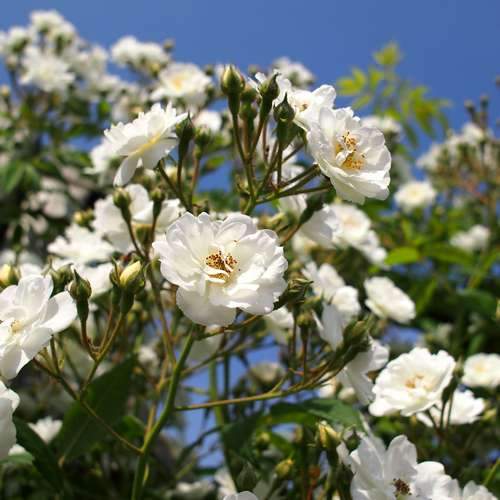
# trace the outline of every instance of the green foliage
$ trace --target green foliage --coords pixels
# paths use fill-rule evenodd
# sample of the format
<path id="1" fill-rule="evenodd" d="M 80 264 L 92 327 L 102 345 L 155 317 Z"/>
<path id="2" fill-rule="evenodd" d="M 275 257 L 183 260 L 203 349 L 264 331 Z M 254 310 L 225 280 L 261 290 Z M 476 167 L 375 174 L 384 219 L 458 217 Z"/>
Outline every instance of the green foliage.
<path id="1" fill-rule="evenodd" d="M 428 89 L 424 86 L 415 84 L 397 74 L 397 68 L 403 57 L 396 43 L 391 42 L 373 55 L 375 65 L 371 65 L 365 70 L 358 68 L 353 68 L 349 77 L 340 78 L 336 84 L 339 94 L 353 99 L 352 106 L 356 109 L 362 109 L 367 113 L 394 118 L 401 123 L 410 146 L 416 148 L 419 143 L 419 130 L 433 138 L 437 137 L 439 131 L 443 132 L 449 128 L 444 109 L 448 104 L 447 100 L 433 98 L 428 96 Z"/>
<path id="2" fill-rule="evenodd" d="M 16 426 L 18 444 L 27 450 L 33 459 L 33 464 L 40 474 L 41 478 L 49 484 L 55 492 L 59 493 L 65 488 L 63 480 L 63 475 L 61 470 L 52 451 L 42 440 L 26 423 L 21 420 L 16 418 L 14 421 Z M 29 460 L 29 457 L 21 457 L 20 458 L 23 462 Z"/>
<path id="3" fill-rule="evenodd" d="M 90 384 L 85 401 L 96 414 L 111 426 L 119 423 L 124 414 L 126 401 L 129 394 L 131 377 L 135 362 L 133 356 L 96 379 Z M 58 454 L 68 460 L 76 458 L 89 450 L 104 438 L 109 433 L 92 418 L 79 402 L 75 401 L 66 413 L 61 430 L 58 435 L 55 444 Z"/>

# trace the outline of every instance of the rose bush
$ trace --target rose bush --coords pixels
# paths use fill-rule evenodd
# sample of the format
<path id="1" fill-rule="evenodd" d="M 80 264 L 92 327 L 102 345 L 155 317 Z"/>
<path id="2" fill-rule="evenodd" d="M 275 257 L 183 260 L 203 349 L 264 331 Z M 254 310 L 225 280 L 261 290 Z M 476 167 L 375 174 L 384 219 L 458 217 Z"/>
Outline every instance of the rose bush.
<path id="1" fill-rule="evenodd" d="M 268 67 L 242 71 L 231 65 L 202 67 L 174 60 L 173 43 L 157 44 L 125 36 L 108 50 L 82 40 L 74 26 L 54 11 L 35 11 L 28 25 L 0 33 L 0 51 L 11 83 L 0 88 L 0 485 L 2 498 L 295 499 L 493 499 L 500 489 L 499 446 L 499 246 L 498 211 L 500 145 L 489 124 L 487 97 L 467 105 L 469 120 L 459 133 L 448 128 L 443 100 L 428 97 L 422 87 L 398 75 L 399 49 L 391 43 L 375 54 L 374 63 L 331 85 L 316 85 L 312 73 L 300 63 L 281 58 Z M 423 155 L 418 155 L 429 136 L 435 141 Z M 348 96 L 352 106 L 342 108 L 337 101 Z"/>

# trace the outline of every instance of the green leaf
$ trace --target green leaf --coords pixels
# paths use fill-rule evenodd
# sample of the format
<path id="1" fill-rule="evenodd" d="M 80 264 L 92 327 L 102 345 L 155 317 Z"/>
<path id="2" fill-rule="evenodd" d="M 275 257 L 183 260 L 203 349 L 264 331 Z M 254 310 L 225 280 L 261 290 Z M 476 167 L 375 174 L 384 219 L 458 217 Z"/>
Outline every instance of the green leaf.
<path id="1" fill-rule="evenodd" d="M 487 318 L 492 319 L 494 318 L 496 311 L 496 300 L 494 296 L 485 291 L 473 289 L 467 289 L 458 291 L 458 295 L 460 298 L 460 304 L 470 311 L 475 312 Z"/>
<path id="2" fill-rule="evenodd" d="M 118 423 L 125 412 L 125 406 L 129 391 L 132 371 L 135 364 L 135 358 L 130 358 L 93 381 L 89 387 L 85 401 L 106 423 L 112 426 Z M 93 446 L 107 435 L 106 429 L 87 413 L 80 403 L 76 401 L 71 406 L 65 416 L 62 427 L 55 442 L 60 455 L 72 460 L 90 450 Z"/>
<path id="3" fill-rule="evenodd" d="M 17 443 L 28 451 L 34 458 L 33 464 L 40 474 L 50 485 L 55 491 L 59 492 L 64 488 L 63 475 L 62 471 L 59 466 L 53 453 L 44 441 L 39 437 L 37 433 L 32 430 L 28 424 L 18 418 L 14 418 L 14 422 L 16 427 L 17 437 Z"/>
<path id="4" fill-rule="evenodd" d="M 9 194 L 18 186 L 22 179 L 24 174 L 26 165 L 17 161 L 15 161 L 4 166 L 0 171 L 0 187 L 4 193 Z"/>
<path id="5" fill-rule="evenodd" d="M 226 159 L 226 157 L 222 155 L 216 155 L 218 156 L 213 156 L 208 159 L 203 165 L 202 170 L 202 175 L 207 173 L 212 172 L 225 163 Z"/>
<path id="6" fill-rule="evenodd" d="M 360 97 L 356 99 L 352 102 L 352 107 L 356 109 L 359 109 L 364 107 L 368 105 L 372 100 L 372 96 L 369 94 L 365 94 Z"/>
<path id="7" fill-rule="evenodd" d="M 293 423 L 314 424 L 319 420 L 324 420 L 333 425 L 342 425 L 345 427 L 353 427 L 361 428 L 362 424 L 358 411 L 352 407 L 335 398 L 314 398 L 298 403 L 294 403 L 280 402 L 271 407 L 270 414 L 264 418 L 265 423 L 274 425 L 284 423 Z"/>
<path id="8" fill-rule="evenodd" d="M 418 289 L 411 294 L 415 301 L 418 316 L 427 306 L 430 302 L 432 298 L 437 287 L 437 279 L 431 279 L 431 280 L 418 287 Z"/>
<path id="9" fill-rule="evenodd" d="M 412 263 L 416 262 L 420 260 L 420 255 L 417 249 L 410 247 L 400 247 L 391 251 L 385 259 L 385 263 L 389 265 L 405 264 Z"/>
<path id="10" fill-rule="evenodd" d="M 376 62 L 382 66 L 393 66 L 397 65 L 400 61 L 402 57 L 398 44 L 394 42 L 391 42 L 386 45 L 380 50 L 374 53 L 374 58 Z"/>
<path id="11" fill-rule="evenodd" d="M 355 408 L 335 398 L 312 398 L 299 403 L 281 402 L 274 404 L 266 414 L 258 413 L 248 418 L 225 426 L 222 431 L 225 440 L 234 450 L 242 450 L 245 444 L 257 430 L 262 428 L 268 431 L 273 426 L 292 423 L 310 426 L 314 426 L 319 420 L 326 420 L 329 424 L 337 426 L 363 428 L 359 413 Z"/>
<path id="12" fill-rule="evenodd" d="M 21 466 L 28 465 L 32 465 L 34 458 L 30 453 L 26 452 L 17 453 L 12 455 L 7 456 L 6 458 L 0 461 L 0 466 L 5 465 Z"/>
<path id="13" fill-rule="evenodd" d="M 462 265 L 468 267 L 472 265 L 473 259 L 470 254 L 460 249 L 445 243 L 437 243 L 429 245 L 424 248 L 424 252 L 426 256 L 430 257 L 442 262 Z"/>
<path id="14" fill-rule="evenodd" d="M 485 256 L 480 264 L 474 273 L 470 283 L 471 288 L 477 287 L 488 273 L 490 268 L 496 263 L 500 261 L 500 250 L 494 250 Z"/>

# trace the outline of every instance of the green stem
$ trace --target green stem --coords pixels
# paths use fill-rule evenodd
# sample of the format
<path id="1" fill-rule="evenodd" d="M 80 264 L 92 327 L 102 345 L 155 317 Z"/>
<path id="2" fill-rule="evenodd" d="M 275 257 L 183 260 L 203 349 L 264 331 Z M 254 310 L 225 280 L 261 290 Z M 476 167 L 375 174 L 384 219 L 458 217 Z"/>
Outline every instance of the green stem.
<path id="1" fill-rule="evenodd" d="M 492 467 L 488 473 L 488 474 L 483 482 L 483 486 L 486 487 L 487 487 L 489 483 L 495 475 L 498 468 L 500 464 L 500 459 L 497 459 L 495 463 Z"/>
<path id="2" fill-rule="evenodd" d="M 191 331 L 187 339 L 177 363 L 173 371 L 167 396 L 164 408 L 160 416 L 149 433 L 145 436 L 144 443 L 141 449 L 142 453 L 137 464 L 133 485 L 131 500 L 140 500 L 145 481 L 145 475 L 148 457 L 152 446 L 155 440 L 174 410 L 174 405 L 178 387 L 180 380 L 183 367 L 187 359 L 194 341 L 194 333 Z"/>

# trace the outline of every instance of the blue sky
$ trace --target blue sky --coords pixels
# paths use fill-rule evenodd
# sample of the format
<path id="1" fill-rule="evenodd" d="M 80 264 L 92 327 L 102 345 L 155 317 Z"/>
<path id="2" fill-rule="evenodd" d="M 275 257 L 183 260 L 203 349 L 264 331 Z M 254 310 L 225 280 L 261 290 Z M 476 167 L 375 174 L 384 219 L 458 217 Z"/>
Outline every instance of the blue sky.
<path id="1" fill-rule="evenodd" d="M 488 93 L 492 99 L 493 117 L 500 116 L 500 103 L 494 83 L 495 76 L 499 73 L 500 51 L 497 34 L 500 27 L 500 2 L 492 0 L 475 0 L 471 2 L 455 0 L 421 0 L 415 3 L 396 0 L 359 0 L 355 2 L 332 0 L 303 1 L 295 0 L 280 1 L 262 0 L 243 2 L 232 0 L 142 0 L 138 1 L 100 0 L 75 1 L 71 0 L 25 0 L 2 2 L 1 30 L 15 24 L 26 24 L 30 10 L 54 8 L 58 10 L 77 26 L 82 36 L 107 47 L 122 35 L 131 34 L 145 40 L 161 41 L 166 38 L 175 38 L 177 45 L 175 55 L 178 60 L 206 64 L 212 62 L 233 62 L 244 68 L 251 63 L 265 65 L 283 54 L 301 61 L 315 73 L 320 83 L 329 83 L 348 73 L 352 66 L 365 67 L 370 61 L 372 52 L 390 40 L 398 41 L 405 56 L 402 73 L 413 80 L 427 85 L 435 96 L 448 98 L 455 104 L 449 111 L 451 122 L 457 129 L 466 118 L 462 103 L 466 98 L 477 99 L 481 93 Z"/>

